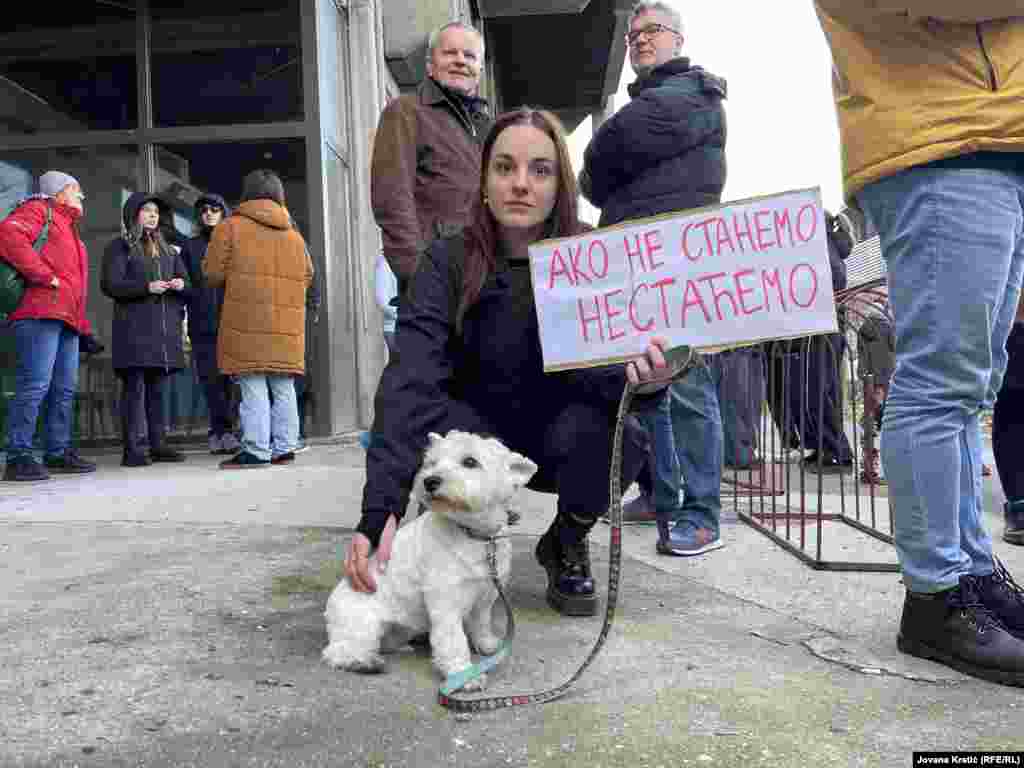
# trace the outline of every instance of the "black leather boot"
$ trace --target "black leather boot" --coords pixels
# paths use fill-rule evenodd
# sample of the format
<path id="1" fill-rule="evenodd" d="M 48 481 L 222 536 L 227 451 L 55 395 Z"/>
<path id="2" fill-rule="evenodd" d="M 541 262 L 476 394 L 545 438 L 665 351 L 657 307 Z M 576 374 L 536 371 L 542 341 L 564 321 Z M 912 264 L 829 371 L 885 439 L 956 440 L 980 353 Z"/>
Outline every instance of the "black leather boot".
<path id="1" fill-rule="evenodd" d="M 1008 501 L 1004 505 L 1004 516 L 1005 526 L 1003 536 L 1004 541 L 1016 545 L 1024 545 L 1024 500 Z"/>
<path id="2" fill-rule="evenodd" d="M 535 551 L 536 560 L 548 571 L 548 585 L 546 595 L 547 602 L 559 613 L 570 616 L 591 616 L 596 613 L 598 604 L 589 556 L 588 527 L 572 524 L 567 525 L 557 519 L 539 541 Z"/>
<path id="3" fill-rule="evenodd" d="M 1004 684 L 1024 687 L 1024 642 L 1007 631 L 982 601 L 977 577 L 963 576 L 956 588 L 933 594 L 907 592 L 904 605 L 897 647 L 904 653 L 939 662 L 970 676 Z"/>
<path id="4" fill-rule="evenodd" d="M 997 559 L 995 563 L 995 572 L 987 576 L 976 577 L 981 599 L 986 608 L 992 612 L 1008 631 L 1019 639 L 1024 640 L 1024 591 L 1013 579 L 1001 561 Z"/>

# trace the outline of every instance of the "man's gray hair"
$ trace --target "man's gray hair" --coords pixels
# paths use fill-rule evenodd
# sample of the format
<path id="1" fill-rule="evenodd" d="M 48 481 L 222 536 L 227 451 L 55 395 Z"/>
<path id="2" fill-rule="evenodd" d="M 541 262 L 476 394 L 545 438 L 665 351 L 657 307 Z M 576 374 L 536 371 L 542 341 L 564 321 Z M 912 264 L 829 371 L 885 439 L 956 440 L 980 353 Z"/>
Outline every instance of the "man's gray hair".
<path id="1" fill-rule="evenodd" d="M 485 46 L 483 36 L 480 31 L 470 24 L 459 20 L 455 20 L 446 23 L 431 32 L 428 38 L 426 53 L 426 59 L 429 62 L 440 37 L 443 32 L 452 28 L 459 28 L 474 33 L 479 42 L 481 65 L 483 60 Z"/>
<path id="2" fill-rule="evenodd" d="M 669 17 L 672 28 L 679 32 L 680 35 L 685 38 L 685 32 L 681 15 L 677 10 L 661 0 L 642 0 L 634 5 L 628 19 L 627 24 L 631 29 L 633 21 L 636 17 L 645 13 L 654 12 L 659 12 Z"/>

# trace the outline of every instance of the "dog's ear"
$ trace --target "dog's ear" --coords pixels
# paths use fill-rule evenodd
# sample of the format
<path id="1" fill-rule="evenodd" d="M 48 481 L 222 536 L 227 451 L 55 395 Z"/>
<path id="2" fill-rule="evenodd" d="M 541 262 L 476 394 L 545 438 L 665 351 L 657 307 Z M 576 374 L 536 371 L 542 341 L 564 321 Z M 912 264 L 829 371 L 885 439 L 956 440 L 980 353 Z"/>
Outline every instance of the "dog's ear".
<path id="1" fill-rule="evenodd" d="M 538 467 L 533 461 L 517 453 L 510 452 L 507 462 L 508 472 L 514 480 L 515 486 L 525 486 L 537 471 Z"/>

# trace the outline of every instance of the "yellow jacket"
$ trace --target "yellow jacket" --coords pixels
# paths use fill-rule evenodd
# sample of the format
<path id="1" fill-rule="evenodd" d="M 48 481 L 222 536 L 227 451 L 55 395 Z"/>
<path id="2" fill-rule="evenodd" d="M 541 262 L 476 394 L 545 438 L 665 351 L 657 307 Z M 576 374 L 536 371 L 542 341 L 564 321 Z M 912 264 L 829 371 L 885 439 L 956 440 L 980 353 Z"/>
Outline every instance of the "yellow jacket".
<path id="1" fill-rule="evenodd" d="M 818 16 L 832 51 L 836 103 L 843 148 L 843 168 L 846 197 L 851 200 L 863 186 L 913 166 L 978 151 L 1024 152 L 1024 2 L 1020 0 L 816 0 Z"/>
<path id="2" fill-rule="evenodd" d="M 313 266 L 302 236 L 294 229 L 287 209 L 270 200 L 261 199 L 243 202 L 233 215 L 214 229 L 203 268 L 210 287 L 226 286 L 217 339 L 219 371 L 226 375 L 258 373 L 304 374 L 306 293 L 313 276 Z"/>

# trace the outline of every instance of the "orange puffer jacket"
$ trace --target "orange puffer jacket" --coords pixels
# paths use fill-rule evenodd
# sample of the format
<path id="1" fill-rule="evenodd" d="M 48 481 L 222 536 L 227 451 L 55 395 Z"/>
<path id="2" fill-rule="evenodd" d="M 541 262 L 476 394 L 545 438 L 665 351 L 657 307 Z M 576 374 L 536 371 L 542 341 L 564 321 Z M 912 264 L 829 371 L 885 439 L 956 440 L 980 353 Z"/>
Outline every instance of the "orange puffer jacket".
<path id="1" fill-rule="evenodd" d="M 302 237 L 294 228 L 286 208 L 269 199 L 243 202 L 234 214 L 214 229 L 203 270 L 209 286 L 226 288 L 217 340 L 219 370 L 226 375 L 257 373 L 304 374 L 306 291 L 313 278 L 313 265 Z"/>

